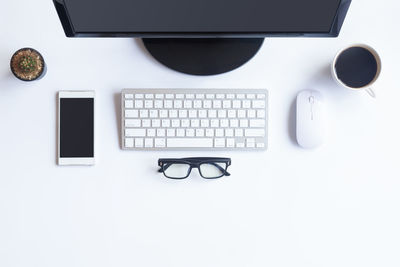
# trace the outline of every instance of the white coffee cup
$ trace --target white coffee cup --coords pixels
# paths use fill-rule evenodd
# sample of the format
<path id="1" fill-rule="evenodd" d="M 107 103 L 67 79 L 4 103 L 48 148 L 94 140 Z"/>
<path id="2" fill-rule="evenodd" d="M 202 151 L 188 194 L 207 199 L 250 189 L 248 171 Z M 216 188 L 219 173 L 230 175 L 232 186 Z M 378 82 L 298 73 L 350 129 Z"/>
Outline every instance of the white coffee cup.
<path id="1" fill-rule="evenodd" d="M 363 44 L 354 44 L 352 45 L 347 47 L 339 51 L 336 55 L 333 61 L 331 68 L 332 75 L 335 81 L 340 85 L 348 89 L 355 91 L 365 91 L 371 96 L 375 98 L 377 96 L 372 88 L 372 85 L 376 82 L 380 75 L 382 68 L 382 64 L 381 59 L 378 53 L 371 47 L 367 45 Z M 373 55 L 375 59 L 377 64 L 377 68 L 375 76 L 372 81 L 365 85 L 366 86 L 358 87 L 352 87 L 344 83 L 343 81 L 339 79 L 338 74 L 336 68 L 336 64 L 338 60 L 338 59 L 342 54 L 345 51 L 351 48 L 355 48 L 356 47 L 363 48 L 369 52 Z"/>

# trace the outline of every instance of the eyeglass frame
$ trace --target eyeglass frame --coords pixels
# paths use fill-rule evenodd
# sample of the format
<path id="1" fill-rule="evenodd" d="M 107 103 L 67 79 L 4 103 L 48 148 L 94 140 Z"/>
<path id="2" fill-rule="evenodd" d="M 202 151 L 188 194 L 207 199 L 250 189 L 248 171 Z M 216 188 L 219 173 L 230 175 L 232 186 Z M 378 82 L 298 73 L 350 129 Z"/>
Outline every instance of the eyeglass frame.
<path id="1" fill-rule="evenodd" d="M 163 173 L 166 178 L 179 180 L 188 178 L 190 175 L 193 168 L 197 168 L 199 173 L 202 178 L 207 179 L 216 179 L 220 178 L 224 176 L 230 176 L 231 174 L 227 172 L 227 168 L 231 165 L 231 158 L 209 157 L 191 157 L 189 158 L 160 158 L 158 161 L 158 165 L 160 168 L 157 172 Z M 201 172 L 200 165 L 208 163 L 226 163 L 226 168 L 220 171 L 224 172 L 220 176 L 216 177 L 205 177 Z M 166 169 L 164 168 L 166 164 L 185 164 L 190 165 L 186 176 L 181 178 L 171 177 L 165 174 Z M 216 164 L 215 167 L 222 169 L 221 165 Z"/>

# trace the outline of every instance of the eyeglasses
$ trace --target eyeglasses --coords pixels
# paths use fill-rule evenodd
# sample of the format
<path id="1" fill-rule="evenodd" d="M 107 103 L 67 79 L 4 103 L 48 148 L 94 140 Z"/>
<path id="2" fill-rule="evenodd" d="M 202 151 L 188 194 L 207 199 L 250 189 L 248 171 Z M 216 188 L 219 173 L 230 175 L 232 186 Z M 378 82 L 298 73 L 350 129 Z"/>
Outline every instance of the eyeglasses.
<path id="1" fill-rule="evenodd" d="M 230 173 L 227 172 L 227 167 L 231 165 L 231 160 L 232 159 L 228 158 L 197 157 L 199 158 L 166 159 L 159 159 L 158 164 L 161 168 L 157 172 L 162 172 L 167 178 L 174 179 L 183 179 L 187 178 L 190 174 L 193 168 L 197 168 L 201 176 L 206 179 L 214 179 L 219 178 L 225 176 L 230 176 Z"/>

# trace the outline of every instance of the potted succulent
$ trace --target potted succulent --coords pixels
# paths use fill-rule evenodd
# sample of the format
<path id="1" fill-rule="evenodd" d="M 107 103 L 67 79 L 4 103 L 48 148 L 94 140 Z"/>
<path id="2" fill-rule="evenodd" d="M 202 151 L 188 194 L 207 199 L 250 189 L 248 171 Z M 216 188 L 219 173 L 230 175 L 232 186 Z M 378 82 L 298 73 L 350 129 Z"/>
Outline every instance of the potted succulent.
<path id="1" fill-rule="evenodd" d="M 23 81 L 32 81 L 40 79 L 46 74 L 46 65 L 44 60 L 42 56 L 39 52 L 32 48 L 22 48 L 14 53 L 11 59 L 10 64 L 11 70 L 14 75 L 19 79 Z"/>

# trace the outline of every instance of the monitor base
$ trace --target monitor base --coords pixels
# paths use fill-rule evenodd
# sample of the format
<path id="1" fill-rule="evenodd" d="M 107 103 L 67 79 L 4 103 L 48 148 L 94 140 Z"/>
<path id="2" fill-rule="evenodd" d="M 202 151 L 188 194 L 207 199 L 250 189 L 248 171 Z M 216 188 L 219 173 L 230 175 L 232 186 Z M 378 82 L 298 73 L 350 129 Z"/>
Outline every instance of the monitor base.
<path id="1" fill-rule="evenodd" d="M 143 38 L 143 42 L 146 48 L 154 58 L 164 65 L 179 72 L 194 75 L 213 75 L 225 73 L 233 70 L 241 66 L 247 62 L 258 52 L 264 41 L 264 38 L 173 38 Z"/>

